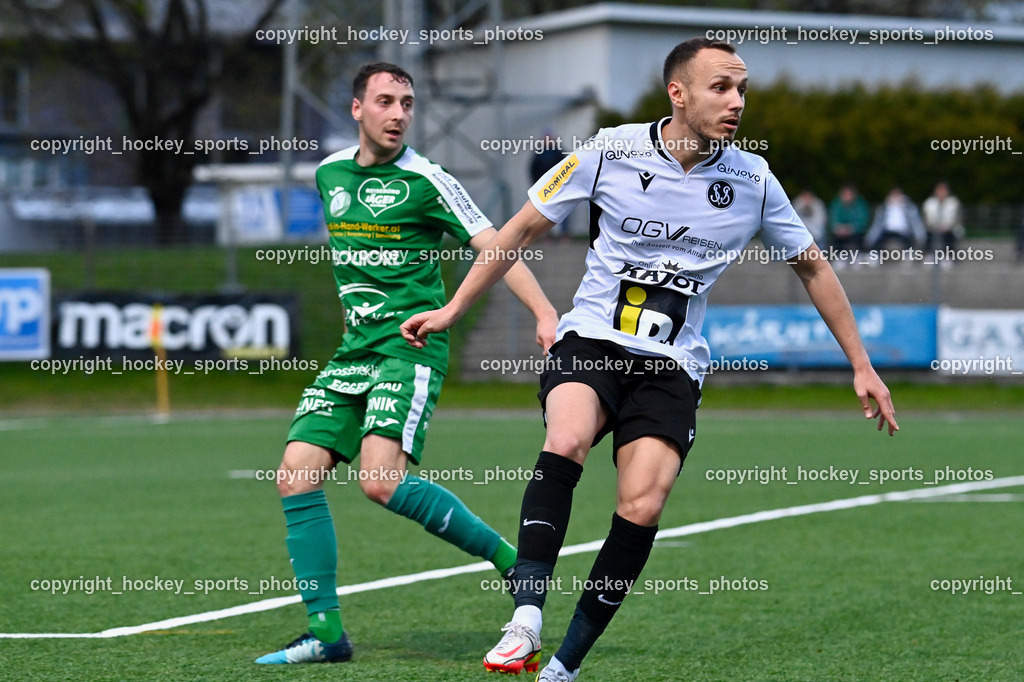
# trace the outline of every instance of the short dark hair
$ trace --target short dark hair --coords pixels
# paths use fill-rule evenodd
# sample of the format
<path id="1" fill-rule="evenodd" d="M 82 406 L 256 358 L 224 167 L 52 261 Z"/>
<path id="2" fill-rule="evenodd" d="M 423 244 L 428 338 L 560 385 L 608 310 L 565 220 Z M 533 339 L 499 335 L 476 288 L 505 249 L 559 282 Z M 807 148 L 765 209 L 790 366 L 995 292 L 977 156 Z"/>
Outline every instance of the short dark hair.
<path id="1" fill-rule="evenodd" d="M 362 65 L 356 75 L 353 82 L 353 96 L 361 101 L 365 93 L 368 81 L 374 75 L 381 73 L 386 73 L 391 74 L 394 79 L 400 83 L 413 86 L 413 79 L 411 75 L 400 67 L 396 65 L 386 62 L 375 62 Z"/>
<path id="2" fill-rule="evenodd" d="M 736 48 L 724 41 L 712 40 L 705 37 L 698 37 L 683 42 L 674 47 L 665 60 L 663 70 L 663 78 L 666 88 L 680 68 L 685 69 L 700 50 L 705 49 L 717 49 L 736 55 Z"/>

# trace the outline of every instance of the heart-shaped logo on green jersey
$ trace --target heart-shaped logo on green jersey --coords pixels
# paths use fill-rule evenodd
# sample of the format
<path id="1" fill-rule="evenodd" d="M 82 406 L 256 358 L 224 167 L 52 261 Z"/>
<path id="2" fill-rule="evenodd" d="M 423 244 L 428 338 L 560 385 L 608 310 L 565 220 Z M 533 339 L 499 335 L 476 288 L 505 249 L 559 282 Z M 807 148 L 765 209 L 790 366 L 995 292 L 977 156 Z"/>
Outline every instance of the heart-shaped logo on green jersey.
<path id="1" fill-rule="evenodd" d="M 403 203 L 409 198 L 410 190 L 407 182 L 400 179 L 392 180 L 386 184 L 378 178 L 371 178 L 364 181 L 360 186 L 357 192 L 358 201 L 362 204 L 376 217 L 381 213 Z"/>

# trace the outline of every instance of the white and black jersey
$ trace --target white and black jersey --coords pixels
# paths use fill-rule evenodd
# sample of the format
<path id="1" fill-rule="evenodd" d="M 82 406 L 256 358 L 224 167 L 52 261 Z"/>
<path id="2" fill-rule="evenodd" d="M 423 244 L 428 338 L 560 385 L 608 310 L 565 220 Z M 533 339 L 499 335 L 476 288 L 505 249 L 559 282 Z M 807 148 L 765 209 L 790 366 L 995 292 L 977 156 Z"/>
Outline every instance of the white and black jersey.
<path id="1" fill-rule="evenodd" d="M 587 256 L 587 271 L 574 297 L 574 308 L 559 321 L 558 338 L 572 330 L 584 337 L 609 340 L 636 353 L 667 356 L 677 361 L 694 378 L 701 382 L 710 362 L 709 348 L 701 333 L 708 294 L 717 277 L 739 256 L 757 233 L 777 261 L 794 258 L 814 242 L 763 157 L 726 145 L 687 172 L 666 150 L 660 133 L 668 118 L 655 123 L 625 125 L 601 131 L 541 178 L 528 192 L 533 205 L 550 221 L 561 223 L 581 200 L 590 201 L 590 249 Z"/>

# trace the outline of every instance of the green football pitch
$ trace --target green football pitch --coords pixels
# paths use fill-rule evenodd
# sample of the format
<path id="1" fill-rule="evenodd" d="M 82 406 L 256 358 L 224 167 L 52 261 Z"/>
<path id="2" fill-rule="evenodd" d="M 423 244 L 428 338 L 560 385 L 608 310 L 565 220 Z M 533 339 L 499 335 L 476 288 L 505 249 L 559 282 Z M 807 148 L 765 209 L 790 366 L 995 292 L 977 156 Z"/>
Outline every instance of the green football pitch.
<path id="1" fill-rule="evenodd" d="M 1024 561 L 1020 551 L 1024 518 L 1024 470 L 1020 416 L 901 415 L 901 432 L 893 439 L 878 433 L 853 410 L 848 414 L 702 412 L 695 446 L 668 505 L 650 561 L 622 609 L 584 664 L 580 682 L 636 680 L 773 680 L 1016 681 L 1024 679 Z M 191 416 L 158 423 L 144 417 L 0 420 L 0 553 L 0 678 L 7 680 L 485 680 L 480 657 L 496 640 L 513 607 L 488 570 L 424 572 L 478 563 L 413 525 L 364 500 L 346 468 L 326 484 L 338 532 L 342 615 L 357 649 L 353 662 L 339 665 L 255 666 L 253 659 L 294 639 L 304 628 L 304 608 L 287 600 L 293 594 L 282 513 L 272 481 L 260 480 L 279 460 L 288 415 L 267 414 L 235 418 Z M 422 473 L 442 480 L 499 531 L 514 539 L 522 491 L 543 437 L 538 414 L 439 412 L 432 422 Z M 566 546 L 576 550 L 560 559 L 545 614 L 545 660 L 556 650 L 613 509 L 614 475 L 607 443 L 594 449 L 578 489 Z M 79 636 L 11 637 L 35 633 Z M 237 616 L 216 613 L 239 606 Z"/>

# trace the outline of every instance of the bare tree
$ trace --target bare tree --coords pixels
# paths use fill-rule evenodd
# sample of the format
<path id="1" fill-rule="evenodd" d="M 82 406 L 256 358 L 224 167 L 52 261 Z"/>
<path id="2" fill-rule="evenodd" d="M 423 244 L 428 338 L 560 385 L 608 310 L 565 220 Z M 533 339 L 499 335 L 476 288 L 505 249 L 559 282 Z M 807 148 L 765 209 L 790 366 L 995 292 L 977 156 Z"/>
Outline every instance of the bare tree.
<path id="1" fill-rule="evenodd" d="M 285 0 L 255 0 L 236 2 L 220 0 L 0 0 L 0 14 L 8 25 L 15 23 L 24 40 L 33 40 L 33 48 L 86 71 L 111 85 L 123 108 L 132 137 L 137 140 L 180 141 L 183 149 L 193 149 L 196 122 L 203 108 L 245 58 L 246 48 L 258 30 L 265 27 Z M 158 241 L 164 245 L 173 241 L 181 225 L 181 207 L 199 157 L 162 148 L 138 151 L 137 181 L 146 188 L 153 203 L 158 223 Z M 211 12 L 230 12 L 238 21 L 211 21 Z"/>

